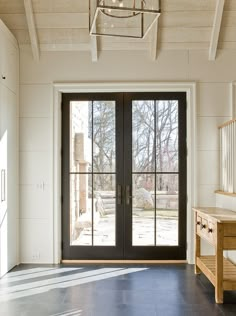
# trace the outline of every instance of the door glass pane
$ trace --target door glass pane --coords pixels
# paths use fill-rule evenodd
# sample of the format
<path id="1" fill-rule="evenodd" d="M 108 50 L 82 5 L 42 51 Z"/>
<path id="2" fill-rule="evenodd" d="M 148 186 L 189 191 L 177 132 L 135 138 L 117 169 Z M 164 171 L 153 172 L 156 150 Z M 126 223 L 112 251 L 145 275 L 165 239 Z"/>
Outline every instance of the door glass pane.
<path id="1" fill-rule="evenodd" d="M 155 180 L 155 175 L 151 174 L 138 174 L 133 175 L 133 179 L 132 186 L 133 190 L 132 207 L 132 243 L 134 246 L 143 245 L 154 245 L 155 219 L 155 206 L 154 202 Z"/>
<path id="2" fill-rule="evenodd" d="M 178 245 L 178 220 L 179 216 L 178 201 L 179 188 L 178 181 L 178 175 L 174 174 L 160 174 L 156 176 L 156 241 L 157 245 L 164 245 L 168 246 L 173 245 Z"/>
<path id="3" fill-rule="evenodd" d="M 140 100 L 138 101 L 133 101 L 132 104 L 132 166 L 133 172 L 148 172 L 155 171 L 155 144 L 154 109 L 154 101 L 150 101 L 146 100 L 142 101 Z"/>
<path id="4" fill-rule="evenodd" d="M 132 101 L 132 172 L 133 182 L 132 227 L 133 245 L 154 245 L 159 246 L 178 245 L 178 218 L 179 214 L 178 209 L 178 158 L 179 154 L 178 133 L 178 101 L 174 100 L 166 100 L 144 101 Z M 166 172 L 174 172 L 177 174 L 166 174 Z"/>
<path id="5" fill-rule="evenodd" d="M 91 135 L 92 127 L 91 123 L 92 111 L 92 103 L 89 101 L 71 101 L 70 104 L 70 172 L 86 172 L 91 171 L 91 164 L 92 158 L 91 160 L 92 152 Z"/>
<path id="6" fill-rule="evenodd" d="M 94 202 L 94 232 L 94 245 L 105 246 L 115 246 L 115 235 L 116 231 L 115 227 L 116 217 L 115 210 L 116 212 L 116 190 L 115 192 L 116 184 L 116 176 L 113 174 L 96 174 L 93 178 Z"/>
<path id="7" fill-rule="evenodd" d="M 70 233 L 70 241 L 71 245 L 86 245 L 115 246 L 116 206 L 116 194 L 115 190 L 116 186 L 116 153 L 115 114 L 115 101 L 74 101 L 70 103 Z"/>
<path id="8" fill-rule="evenodd" d="M 94 101 L 93 104 L 93 172 L 115 172 L 116 168 L 116 161 L 115 152 L 116 148 L 115 143 L 115 101 Z"/>
<path id="9" fill-rule="evenodd" d="M 71 174 L 70 177 L 70 234 L 71 232 L 70 241 L 70 245 L 92 245 L 92 188 L 92 174 Z"/>
<path id="10" fill-rule="evenodd" d="M 156 165 L 157 171 L 164 172 L 174 172 L 178 171 L 178 101 L 174 100 L 168 100 L 166 101 L 156 101 Z"/>

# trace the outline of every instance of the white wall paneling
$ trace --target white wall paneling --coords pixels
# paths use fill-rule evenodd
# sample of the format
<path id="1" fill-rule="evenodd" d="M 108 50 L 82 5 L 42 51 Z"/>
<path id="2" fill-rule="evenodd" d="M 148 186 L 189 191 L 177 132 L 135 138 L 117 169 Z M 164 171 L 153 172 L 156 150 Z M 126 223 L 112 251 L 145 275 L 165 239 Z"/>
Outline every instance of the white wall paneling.
<path id="1" fill-rule="evenodd" d="M 27 49 L 22 51 L 21 56 L 21 68 L 20 81 L 21 85 L 26 84 L 51 84 L 55 81 L 60 82 L 132 82 L 141 81 L 139 82 L 163 81 L 184 81 L 188 80 L 188 51 L 159 51 L 158 58 L 155 62 L 151 61 L 146 52 L 136 51 L 135 54 L 131 51 L 104 52 L 99 54 L 99 62 L 92 62 L 90 53 L 82 52 L 45 52 L 41 54 L 40 63 L 35 63 L 31 55 L 31 51 Z"/>
<path id="2" fill-rule="evenodd" d="M 230 103 L 231 103 L 229 91 L 229 82 L 199 82 L 199 99 L 197 111 L 199 117 L 231 117 L 231 112 Z"/>
<path id="3" fill-rule="evenodd" d="M 30 85 L 21 85 L 21 95 L 20 99 L 21 103 L 20 112 L 20 203 L 21 244 L 21 262 L 36 263 L 53 263 L 53 232 L 52 193 L 53 187 L 52 176 L 53 172 L 52 157 L 52 149 L 53 145 L 52 138 L 53 137 L 52 122 L 52 89 L 50 85 L 46 84 Z"/>
<path id="4" fill-rule="evenodd" d="M 218 126 L 229 120 L 232 117 L 228 116 L 217 117 L 211 116 L 198 116 L 198 149 L 201 150 L 215 150 L 215 151 L 220 149 L 220 145 L 219 134 Z"/>
<path id="5" fill-rule="evenodd" d="M 235 51 L 226 50 L 223 52 L 222 50 L 218 50 L 218 54 L 217 58 L 214 62 L 210 61 L 206 58 L 206 52 L 203 50 L 193 51 L 192 49 L 189 53 L 189 80 L 199 80 L 199 83 L 208 83 L 212 84 L 212 88 L 216 83 L 216 85 L 224 83 L 228 85 L 235 80 L 236 67 L 236 63 L 234 62 L 235 56 Z M 208 105 L 208 109 L 212 106 L 212 113 L 214 113 L 214 103 Z M 215 88 L 215 93 L 219 95 L 219 92 Z M 227 98 L 230 98 L 229 91 L 227 93 Z M 222 107 L 222 108 L 226 109 L 226 106 Z M 227 102 L 224 102 L 224 106 L 227 103 Z"/>
<path id="6" fill-rule="evenodd" d="M 201 185 L 199 183 L 198 188 L 198 198 L 200 202 L 199 202 L 202 207 L 206 207 L 215 206 L 215 202 L 216 200 L 215 195 L 215 191 L 219 189 L 219 185 L 218 184 L 208 185 L 207 184 Z"/>
<path id="7" fill-rule="evenodd" d="M 61 143 L 60 128 L 60 91 L 104 91 L 115 91 L 129 89 L 139 91 L 146 89 L 154 90 L 158 87 L 165 88 L 160 82 L 167 81 L 166 88 L 175 86 L 168 86 L 168 82 L 183 82 L 182 87 L 189 87 L 190 82 L 197 82 L 196 86 L 197 102 L 191 98 L 192 104 L 196 103 L 196 113 L 191 116 L 188 111 L 188 127 L 194 134 L 192 143 L 188 144 L 189 153 L 193 159 L 188 166 L 189 171 L 193 165 L 197 170 L 194 177 L 188 172 L 188 190 L 194 193 L 195 198 L 188 205 L 207 205 L 214 204 L 213 191 L 219 188 L 219 142 L 217 135 L 216 125 L 231 117 L 232 113 L 232 103 L 230 91 L 231 83 L 235 78 L 236 68 L 234 61 L 236 57 L 236 52 L 218 50 L 217 59 L 213 62 L 208 61 L 206 51 L 199 50 L 195 51 L 178 50 L 174 51 L 160 50 L 156 61 L 151 61 L 146 52 L 138 51 L 113 51 L 99 52 L 99 59 L 97 63 L 92 63 L 90 52 L 42 52 L 39 63 L 33 62 L 30 49 L 22 49 L 21 54 L 21 125 L 28 119 L 45 119 L 48 123 L 49 135 L 46 148 L 42 148 L 40 136 L 32 148 L 28 147 L 30 137 L 26 135 L 31 129 L 22 127 L 21 142 L 24 146 L 21 153 L 21 187 L 23 199 L 21 203 L 21 212 L 22 220 L 29 219 L 37 221 L 37 209 L 33 210 L 29 195 L 33 191 L 37 200 L 44 193 L 45 201 L 40 203 L 44 209 L 41 219 L 45 219 L 45 229 L 49 228 L 49 235 L 53 242 L 53 262 L 57 263 L 60 259 L 60 188 L 61 184 L 60 173 L 60 162 L 54 163 L 60 156 Z M 44 165 L 50 180 L 45 193 L 37 190 L 38 180 L 32 181 L 33 173 L 29 174 L 26 170 L 28 165 L 33 167 L 33 152 L 36 157 L 39 152 L 43 157 Z M 194 229 L 191 220 L 191 206 L 188 210 L 188 241 L 190 240 Z M 31 249 L 25 245 L 22 261 L 31 258 Z M 188 259 L 193 251 L 193 244 L 188 243 Z M 47 245 L 45 249 L 48 259 L 50 257 L 51 246 Z M 58 82 L 53 93 L 53 82 Z M 69 84 L 59 84 L 65 81 Z M 35 248 L 37 248 L 36 239 L 35 240 Z M 41 128 L 39 123 L 36 128 Z"/>
<path id="8" fill-rule="evenodd" d="M 20 151 L 20 184 L 23 185 L 32 185 L 39 186 L 44 184 L 45 185 L 43 186 L 52 184 L 51 177 L 51 167 L 49 163 L 48 162 L 50 158 L 50 156 L 49 152 L 45 151 Z"/>
<path id="9" fill-rule="evenodd" d="M 49 208 L 48 205 L 50 205 L 51 197 L 51 192 L 50 187 L 49 185 L 39 181 L 37 184 L 29 184 L 21 185 L 20 188 L 20 203 L 21 215 L 21 219 L 30 219 L 28 218 L 37 219 L 48 219 Z"/>
<path id="10" fill-rule="evenodd" d="M 20 87 L 21 91 L 20 98 L 20 116 L 23 118 L 52 118 L 53 114 L 52 111 L 52 107 L 50 107 L 48 103 L 51 97 L 51 85 L 49 84 L 35 85 L 29 84 L 31 85 L 23 85 Z"/>
<path id="11" fill-rule="evenodd" d="M 21 233 L 21 239 L 20 243 L 21 253 L 21 263 L 36 263 L 40 262 L 41 263 L 46 264 L 53 261 L 53 240 L 51 234 L 51 221 L 47 219 L 43 219 L 37 218 L 38 219 L 33 219 L 27 218 L 29 219 L 20 219 Z"/>
<path id="12" fill-rule="evenodd" d="M 20 142 L 20 150 L 23 151 L 46 151 L 50 150 L 51 145 L 50 143 L 51 139 L 50 137 L 51 131 L 50 127 L 51 121 L 49 118 L 40 118 L 34 117 L 28 118 L 22 118 L 21 116 L 20 121 L 20 133 L 22 136 Z"/>
<path id="13" fill-rule="evenodd" d="M 215 184 L 219 186 L 219 150 L 202 150 L 198 151 L 198 184 L 201 185 L 215 185 Z M 210 166 L 209 164 L 210 161 Z"/>

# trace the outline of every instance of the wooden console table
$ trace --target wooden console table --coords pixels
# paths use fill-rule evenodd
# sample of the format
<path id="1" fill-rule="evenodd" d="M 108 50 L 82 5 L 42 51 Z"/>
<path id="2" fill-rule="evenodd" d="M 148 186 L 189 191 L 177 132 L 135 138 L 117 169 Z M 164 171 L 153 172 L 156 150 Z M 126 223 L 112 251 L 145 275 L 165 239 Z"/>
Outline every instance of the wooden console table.
<path id="1" fill-rule="evenodd" d="M 236 250 L 236 212 L 222 208 L 212 207 L 197 207 L 193 209 L 195 213 L 195 273 L 198 274 L 202 271 L 215 287 L 215 299 L 217 303 L 223 303 L 223 290 L 236 290 L 236 266 L 233 264 L 223 256 L 223 250 Z M 201 256 L 200 239 L 202 238 L 215 247 L 215 256 Z"/>

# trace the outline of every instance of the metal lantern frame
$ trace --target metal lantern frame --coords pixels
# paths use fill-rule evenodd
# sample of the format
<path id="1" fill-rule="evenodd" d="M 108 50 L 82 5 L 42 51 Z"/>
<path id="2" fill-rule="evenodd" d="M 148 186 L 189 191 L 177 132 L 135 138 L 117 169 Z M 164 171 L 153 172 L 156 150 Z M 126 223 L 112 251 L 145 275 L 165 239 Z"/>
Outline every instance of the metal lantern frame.
<path id="1" fill-rule="evenodd" d="M 121 37 L 141 39 L 145 37 L 159 17 L 161 13 L 160 6 L 160 0 L 158 2 L 159 6 L 159 10 L 150 9 L 146 9 L 144 4 L 141 8 L 135 8 L 135 0 L 133 7 L 125 7 L 115 6 L 115 4 L 111 6 L 105 5 L 105 1 L 96 0 L 96 7 L 95 12 L 93 18 L 91 15 L 91 0 L 89 0 L 89 31 L 90 35 L 100 36 L 117 37 Z M 128 19 L 141 14 L 141 18 L 140 29 L 141 27 L 140 35 L 134 36 L 136 35 L 117 34 L 102 32 L 97 32 L 96 23 L 98 16 L 99 12 L 113 19 Z M 156 15 L 155 17 L 146 30 L 144 30 L 144 15 L 148 14 Z M 115 15 L 114 13 L 119 13 L 117 12 L 122 12 L 126 13 L 131 12 L 131 14 L 127 14 L 123 16 L 119 15 Z M 112 14 L 108 12 L 111 11 L 115 12 Z M 145 4 L 145 0 L 143 0 L 142 3 Z"/>

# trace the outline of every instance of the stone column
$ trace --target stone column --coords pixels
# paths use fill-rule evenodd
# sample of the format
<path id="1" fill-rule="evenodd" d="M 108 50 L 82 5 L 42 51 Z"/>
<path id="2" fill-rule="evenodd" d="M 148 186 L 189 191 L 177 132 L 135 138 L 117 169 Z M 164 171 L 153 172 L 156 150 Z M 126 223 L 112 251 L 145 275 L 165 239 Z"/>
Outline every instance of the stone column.
<path id="1" fill-rule="evenodd" d="M 80 203 L 80 210 L 83 214 L 84 213 L 88 210 L 88 174 L 80 174 L 79 178 L 80 184 L 80 195 L 79 199 Z M 79 165 L 80 172 L 88 172 L 88 163 L 86 162 L 80 162 Z"/>
<path id="2" fill-rule="evenodd" d="M 75 136 L 75 160 L 77 165 L 78 163 L 79 172 L 87 173 L 88 171 L 89 162 L 87 161 L 86 152 L 86 146 L 85 137 L 84 133 L 76 133 Z M 79 204 L 79 212 L 82 213 L 86 213 L 88 209 L 88 174 L 80 174 L 79 177 L 79 200 L 78 198 Z"/>

